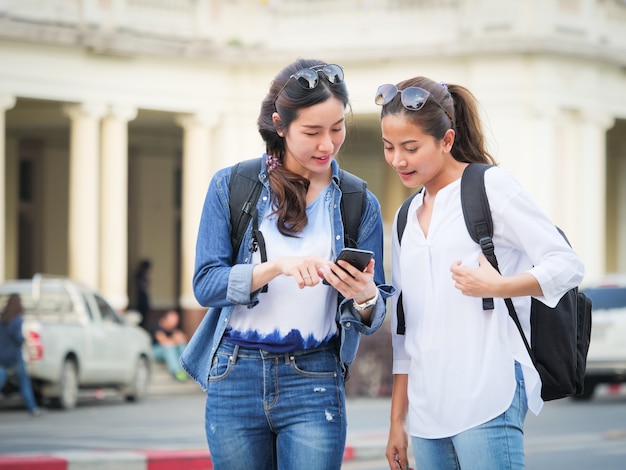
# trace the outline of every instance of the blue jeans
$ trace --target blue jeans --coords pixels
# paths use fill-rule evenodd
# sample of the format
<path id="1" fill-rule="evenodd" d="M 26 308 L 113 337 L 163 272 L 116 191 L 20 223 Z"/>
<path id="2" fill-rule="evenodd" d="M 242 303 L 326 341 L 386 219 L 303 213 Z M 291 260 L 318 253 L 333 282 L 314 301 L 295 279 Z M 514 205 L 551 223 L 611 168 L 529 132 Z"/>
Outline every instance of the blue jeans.
<path id="1" fill-rule="evenodd" d="M 268 353 L 262 350 L 241 348 L 223 339 L 218 349 L 210 370 L 207 394 L 205 422 L 207 439 L 215 470 L 286 470 L 290 469 L 325 470 L 341 469 L 346 438 L 345 394 L 337 345 L 331 345 L 308 351 L 278 354 Z"/>
<path id="2" fill-rule="evenodd" d="M 523 426 L 528 408 L 521 366 L 516 362 L 515 367 L 517 386 L 511 406 L 501 415 L 483 424 L 452 437 L 439 439 L 425 439 L 412 436 L 411 438 L 416 466 L 420 470 L 449 470 L 470 469 L 493 470 L 520 470 L 525 468 L 524 453 Z"/>
<path id="3" fill-rule="evenodd" d="M 153 351 L 155 360 L 165 363 L 170 373 L 173 375 L 182 370 L 179 360 L 180 356 L 186 345 L 182 344 L 175 346 L 163 346 L 159 344 L 153 344 Z"/>
<path id="4" fill-rule="evenodd" d="M 12 368 L 18 379 L 19 387 L 21 395 L 29 412 L 33 413 L 37 407 L 33 392 L 30 378 L 27 372 L 25 363 L 21 355 L 17 363 L 13 364 L 10 368 Z M 0 391 L 3 388 L 8 377 L 8 367 L 0 366 Z"/>

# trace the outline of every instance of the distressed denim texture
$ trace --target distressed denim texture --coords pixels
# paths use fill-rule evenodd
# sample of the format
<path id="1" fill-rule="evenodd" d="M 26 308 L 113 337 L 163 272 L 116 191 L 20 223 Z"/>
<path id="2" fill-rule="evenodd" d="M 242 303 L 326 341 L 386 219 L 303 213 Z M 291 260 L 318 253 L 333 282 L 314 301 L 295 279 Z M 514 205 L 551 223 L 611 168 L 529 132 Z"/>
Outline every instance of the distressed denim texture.
<path id="1" fill-rule="evenodd" d="M 214 357 L 209 376 L 205 419 L 206 435 L 215 470 L 280 469 L 296 469 L 325 470 L 340 469 L 346 440 L 345 399 L 342 372 L 336 345 L 329 345 L 315 349 L 298 352 L 275 354 L 256 349 L 241 348 L 224 339 Z"/>

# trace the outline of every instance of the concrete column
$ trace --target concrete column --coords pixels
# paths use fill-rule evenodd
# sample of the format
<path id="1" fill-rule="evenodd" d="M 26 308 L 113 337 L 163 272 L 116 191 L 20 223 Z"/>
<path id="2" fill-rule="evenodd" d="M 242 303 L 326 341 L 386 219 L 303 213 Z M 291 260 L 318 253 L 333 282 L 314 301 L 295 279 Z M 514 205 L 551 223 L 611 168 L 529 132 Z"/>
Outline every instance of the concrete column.
<path id="1" fill-rule="evenodd" d="M 192 281 L 195 259 L 195 249 L 200 217 L 206 193 L 211 176 L 210 153 L 210 137 L 213 121 L 202 115 L 181 115 L 175 120 L 183 129 L 182 201 L 181 218 L 181 267 L 180 304 L 183 310 L 183 325 L 187 334 L 192 334 L 198 325 L 206 309 L 202 308 L 197 302 L 193 294 Z"/>
<path id="2" fill-rule="evenodd" d="M 100 289 L 115 309 L 124 310 L 128 305 L 128 144 L 128 122 L 136 118 L 137 110 L 129 107 L 112 106 L 102 121 L 101 131 L 100 224 Z"/>
<path id="3" fill-rule="evenodd" d="M 10 96 L 0 96 L 0 283 L 6 279 L 6 215 L 6 131 L 5 112 L 15 106 L 16 101 L 14 97 Z"/>
<path id="4" fill-rule="evenodd" d="M 619 158 L 617 163 L 615 179 L 619 182 L 615 188 L 617 194 L 615 203 L 616 207 L 615 234 L 615 241 L 610 245 L 614 248 L 616 255 L 616 266 L 614 270 L 617 272 L 626 272 L 626 184 L 622 183 L 626 181 L 626 158 Z M 626 157 L 626 141 L 623 148 L 622 155 Z"/>
<path id="5" fill-rule="evenodd" d="M 577 162 L 571 165 L 578 169 L 577 181 L 578 185 L 576 204 L 571 200 L 569 205 L 571 225 L 577 224 L 579 239 L 572 240 L 575 249 L 584 250 L 581 255 L 586 266 L 586 278 L 590 280 L 596 279 L 606 273 L 606 214 L 607 210 L 606 191 L 607 186 L 606 175 L 606 133 L 614 124 L 615 118 L 607 114 L 592 112 L 585 112 L 582 117 L 580 133 L 580 149 Z M 585 218 L 585 222 L 581 223 L 580 219 L 581 213 Z"/>
<path id="6" fill-rule="evenodd" d="M 64 110 L 71 120 L 70 150 L 69 227 L 68 233 L 69 239 L 69 252 L 68 273 L 69 277 L 90 287 L 95 288 L 99 286 L 99 176 L 99 121 L 105 110 L 104 106 L 89 104 L 67 105 Z"/>

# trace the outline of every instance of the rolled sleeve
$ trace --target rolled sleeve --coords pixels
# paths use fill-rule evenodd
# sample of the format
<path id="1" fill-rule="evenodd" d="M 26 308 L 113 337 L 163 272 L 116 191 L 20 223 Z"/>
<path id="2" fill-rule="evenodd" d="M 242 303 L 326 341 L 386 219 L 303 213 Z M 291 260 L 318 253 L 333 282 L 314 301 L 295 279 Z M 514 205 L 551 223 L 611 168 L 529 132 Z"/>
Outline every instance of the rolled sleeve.
<path id="1" fill-rule="evenodd" d="M 252 273 L 256 265 L 254 264 L 236 264 L 231 269 L 229 275 L 229 279 L 227 291 L 227 301 L 233 304 L 251 304 L 255 305 L 258 301 L 254 302 L 259 291 L 251 293 Z"/>

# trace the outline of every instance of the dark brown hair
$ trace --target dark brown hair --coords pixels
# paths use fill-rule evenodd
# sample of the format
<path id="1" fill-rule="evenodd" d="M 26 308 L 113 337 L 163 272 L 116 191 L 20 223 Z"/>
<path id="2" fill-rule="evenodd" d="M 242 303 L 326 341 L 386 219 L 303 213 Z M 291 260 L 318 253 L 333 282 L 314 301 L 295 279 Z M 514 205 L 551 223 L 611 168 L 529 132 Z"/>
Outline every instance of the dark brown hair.
<path id="1" fill-rule="evenodd" d="M 476 162 L 496 164 L 495 160 L 485 148 L 485 141 L 481 126 L 476 99 L 468 89 L 460 85 L 438 83 L 426 77 L 416 77 L 401 82 L 396 85 L 399 90 L 411 87 L 419 87 L 428 91 L 432 95 L 426 101 L 421 109 L 417 111 L 407 109 L 402 105 L 399 93 L 388 103 L 383 106 L 381 112 L 381 118 L 387 115 L 402 115 L 421 128 L 423 132 L 439 140 L 443 138 L 446 131 L 451 128 L 455 130 L 455 140 L 451 152 L 454 159 L 461 162 Z"/>
<path id="2" fill-rule="evenodd" d="M 285 139 L 277 133 L 286 130 L 299 115 L 300 110 L 323 102 L 333 97 L 337 99 L 347 106 L 349 102 L 347 90 L 344 81 L 333 84 L 321 76 L 318 85 L 312 89 L 305 89 L 290 77 L 301 69 L 327 64 L 323 61 L 298 59 L 279 72 L 271 83 L 269 91 L 262 103 L 257 123 L 259 132 L 266 145 L 266 153 L 283 163 L 285 154 Z M 302 231 L 307 224 L 306 209 L 306 194 L 310 183 L 308 179 L 289 171 L 283 166 L 278 166 L 270 172 L 270 183 L 272 191 L 272 201 L 276 208 L 275 213 L 278 217 L 278 229 L 283 235 L 294 236 Z M 280 115 L 280 128 L 276 128 L 272 118 L 274 111 Z"/>
<path id="3" fill-rule="evenodd" d="M 20 296 L 16 293 L 12 293 L 8 298 L 6 305 L 0 316 L 0 321 L 7 324 L 15 318 L 22 314 L 23 309 Z"/>

